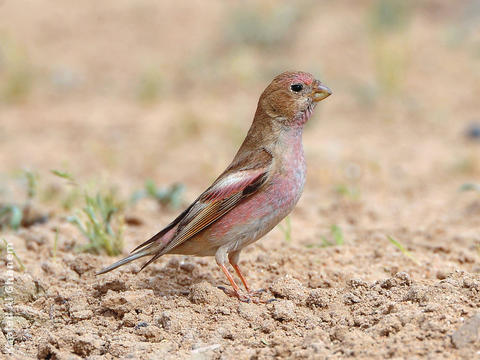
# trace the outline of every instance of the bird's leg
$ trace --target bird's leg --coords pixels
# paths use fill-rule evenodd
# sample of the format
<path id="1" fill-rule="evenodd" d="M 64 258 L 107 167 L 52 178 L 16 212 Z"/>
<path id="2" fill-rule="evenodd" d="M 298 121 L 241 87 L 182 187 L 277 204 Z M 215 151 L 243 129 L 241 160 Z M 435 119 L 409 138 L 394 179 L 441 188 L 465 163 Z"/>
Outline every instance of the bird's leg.
<path id="1" fill-rule="evenodd" d="M 215 256 L 217 264 L 221 269 L 229 281 L 233 289 L 232 291 L 222 287 L 218 287 L 221 289 L 228 295 L 236 298 L 243 302 L 266 303 L 266 302 L 252 296 L 256 293 L 250 291 L 246 282 L 238 267 L 237 263 L 239 258 L 239 251 L 228 254 L 228 247 L 220 247 L 217 251 Z M 246 296 L 241 294 L 238 286 L 235 282 L 232 276 L 225 265 L 227 263 L 227 259 L 232 265 L 240 277 L 248 292 Z"/>
<path id="2" fill-rule="evenodd" d="M 229 296 L 238 298 L 241 301 L 246 302 L 250 302 L 250 298 L 240 294 L 240 289 L 234 280 L 232 276 L 228 270 L 225 265 L 227 262 L 227 257 L 228 257 L 226 249 L 221 247 L 217 251 L 216 256 L 216 261 L 218 265 L 227 278 L 231 285 L 234 290 L 229 290 L 223 287 L 218 287 L 222 290 Z"/>
<path id="3" fill-rule="evenodd" d="M 241 272 L 239 267 L 238 264 L 231 264 L 236 272 L 237 274 L 240 278 L 245 288 L 248 293 L 251 293 L 251 291 L 246 281 L 246 280 Z"/>
<path id="4" fill-rule="evenodd" d="M 219 265 L 221 269 L 229 281 L 232 287 L 237 294 L 238 294 L 240 289 L 239 288 L 237 284 L 235 282 L 233 278 L 228 270 L 225 265 L 221 264 L 222 265 Z"/>
<path id="5" fill-rule="evenodd" d="M 229 254 L 228 255 L 229 261 L 232 266 L 237 274 L 241 280 L 247 292 L 250 293 L 251 291 L 247 283 L 245 278 L 241 272 L 239 267 L 238 264 L 239 256 L 239 252 L 233 252 Z"/>
<path id="6" fill-rule="evenodd" d="M 229 261 L 232 266 L 237 274 L 241 280 L 246 290 L 249 295 L 254 295 L 254 296 L 264 292 L 264 289 L 260 289 L 255 291 L 252 291 L 248 285 L 246 280 L 238 265 L 239 256 L 240 252 L 238 250 L 237 252 L 233 252 L 229 254 Z"/>
<path id="7" fill-rule="evenodd" d="M 244 301 L 243 298 L 244 298 L 239 292 L 240 290 L 238 286 L 235 282 L 233 278 L 228 270 L 224 264 L 219 264 L 220 267 L 223 272 L 229 281 L 233 289 L 233 291 L 227 289 L 223 287 L 220 287 L 226 294 L 233 297 L 237 297 L 239 300 Z M 249 300 L 245 301 L 248 302 L 248 301 Z"/>

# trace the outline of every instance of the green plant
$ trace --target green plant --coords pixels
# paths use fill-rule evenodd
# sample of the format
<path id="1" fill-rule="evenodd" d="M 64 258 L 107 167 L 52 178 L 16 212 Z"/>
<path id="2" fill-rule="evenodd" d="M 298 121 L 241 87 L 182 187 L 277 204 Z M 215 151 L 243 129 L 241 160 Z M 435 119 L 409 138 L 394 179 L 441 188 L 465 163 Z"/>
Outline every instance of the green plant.
<path id="1" fill-rule="evenodd" d="M 163 80 L 161 75 L 155 68 L 146 70 L 140 75 L 137 88 L 137 98 L 142 102 L 147 104 L 155 102 L 159 97 L 161 93 L 162 89 Z"/>
<path id="2" fill-rule="evenodd" d="M 95 196 L 91 196 L 86 193 L 84 195 L 85 206 L 74 215 L 68 217 L 67 220 L 76 226 L 84 236 L 88 239 L 88 243 L 80 248 L 81 251 L 90 252 L 98 254 L 103 250 L 110 256 L 115 256 L 121 254 L 123 247 L 123 234 L 124 222 L 121 213 L 123 206 L 116 198 L 113 191 L 106 193 L 98 192 Z"/>
<path id="3" fill-rule="evenodd" d="M 479 172 L 480 168 L 477 164 L 476 159 L 477 154 L 469 154 L 465 156 L 457 158 L 454 162 L 452 166 L 452 171 L 468 175 L 474 175 L 478 170 Z"/>
<path id="4" fill-rule="evenodd" d="M 33 71 L 27 55 L 12 39 L 3 36 L 0 39 L 0 52 L 2 63 L 2 72 L 0 72 L 0 100 L 10 103 L 17 103 L 26 100 L 30 94 L 33 86 Z"/>
<path id="5" fill-rule="evenodd" d="M 21 208 L 17 205 L 13 204 L 5 204 L 0 206 L 0 225 L 2 228 L 8 227 L 16 231 L 21 225 L 23 216 L 23 212 Z"/>
<path id="6" fill-rule="evenodd" d="M 56 260 L 57 253 L 58 241 L 59 233 L 58 228 L 55 228 L 55 234 L 53 247 L 52 252 L 52 257 L 55 262 Z"/>
<path id="7" fill-rule="evenodd" d="M 370 11 L 370 23 L 372 31 L 381 33 L 382 32 L 397 32 L 403 30 L 408 24 L 411 17 L 412 9 L 412 3 L 408 0 L 377 0 L 373 5 Z"/>
<path id="8" fill-rule="evenodd" d="M 320 236 L 321 242 L 320 244 L 307 244 L 306 246 L 307 248 L 320 247 L 340 246 L 344 244 L 345 242 L 342 229 L 337 225 L 333 224 L 330 228 L 330 233 L 328 237 L 326 236 Z"/>
<path id="9" fill-rule="evenodd" d="M 55 175 L 68 181 L 73 184 L 76 184 L 75 179 L 73 175 L 65 171 L 53 169 L 51 169 L 50 172 Z"/>
<path id="10" fill-rule="evenodd" d="M 321 247 L 334 246 L 340 246 L 344 244 L 344 240 L 343 233 L 340 227 L 336 225 L 332 225 L 330 229 L 330 239 L 332 240 L 329 240 L 324 236 L 321 237 L 322 241 L 322 243 Z"/>
<path id="11" fill-rule="evenodd" d="M 115 256 L 121 254 L 123 247 L 123 241 L 124 219 L 123 215 L 124 203 L 118 199 L 114 190 L 111 189 L 106 191 L 102 190 L 97 190 L 95 195 L 91 196 L 86 190 L 83 190 L 83 200 L 84 204 L 81 210 L 76 210 L 74 215 L 69 216 L 67 220 L 76 226 L 88 241 L 88 243 L 80 247 L 80 251 L 90 252 L 98 254 L 103 251 L 110 256 Z M 73 175 L 67 172 L 58 170 L 51 170 L 52 174 L 68 181 L 69 185 L 74 185 L 66 199 L 72 199 L 74 194 L 75 199 L 81 191 L 79 186 Z M 58 240 L 58 229 L 57 231 L 54 246 L 53 256 L 56 257 L 57 244 Z M 69 203 L 68 209 L 73 204 Z M 64 207 L 67 207 L 64 202 Z"/>
<path id="12" fill-rule="evenodd" d="M 285 46 L 285 43 L 292 39 L 293 29 L 296 29 L 295 25 L 300 19 L 300 11 L 301 7 L 288 3 L 279 5 L 269 6 L 262 4 L 256 4 L 248 6 L 242 5 L 233 9 L 229 16 L 228 25 L 225 34 L 227 43 L 257 46 L 270 48 L 276 46 Z"/>
<path id="13" fill-rule="evenodd" d="M 406 71 L 408 59 L 408 41 L 405 36 L 405 31 L 409 24 L 412 16 L 412 2 L 408 0 L 377 0 L 372 6 L 369 13 L 370 33 L 371 40 L 373 47 L 372 53 L 375 61 L 379 89 L 388 94 L 392 94 L 398 91 L 402 84 Z"/>
<path id="14" fill-rule="evenodd" d="M 38 176 L 32 172 L 30 171 L 25 171 L 25 175 L 27 182 L 27 199 L 30 201 L 35 197 L 37 193 L 38 183 Z"/>
<path id="15" fill-rule="evenodd" d="M 480 184 L 476 183 L 464 183 L 466 184 L 462 184 L 459 190 L 460 191 L 475 191 L 480 193 Z"/>
<path id="16" fill-rule="evenodd" d="M 391 236 L 389 235 L 387 235 L 388 240 L 402 252 L 402 254 L 403 254 L 410 259 L 417 265 L 419 265 L 420 264 L 418 260 L 405 248 L 402 244 Z"/>
<path id="17" fill-rule="evenodd" d="M 23 207 L 23 215 L 24 223 L 25 225 L 28 221 L 32 204 L 33 200 L 35 197 L 37 193 L 38 183 L 38 176 L 35 174 L 29 171 L 25 171 L 24 175 L 27 181 L 27 197 L 25 205 Z"/>
<path id="18" fill-rule="evenodd" d="M 164 207 L 168 207 L 172 209 L 177 209 L 181 204 L 183 199 L 182 197 L 185 190 L 184 184 L 178 183 L 171 184 L 170 186 L 159 188 L 152 179 L 147 179 L 145 182 L 144 189 L 134 192 L 131 198 L 131 203 L 135 203 L 143 198 L 150 198 L 156 200 L 160 205 Z"/>
<path id="19" fill-rule="evenodd" d="M 68 211 L 73 209 L 74 206 L 80 202 L 82 193 L 73 175 L 65 171 L 53 169 L 49 171 L 54 175 L 67 181 L 67 184 L 71 186 L 66 193 L 63 189 L 53 188 L 50 189 L 49 193 L 45 194 L 48 199 L 54 198 L 58 200 L 58 197 L 61 197 L 61 202 L 63 209 Z"/>
<path id="20" fill-rule="evenodd" d="M 287 216 L 284 221 L 284 224 L 282 223 L 279 224 L 279 227 L 282 232 L 284 235 L 284 240 L 287 242 L 291 242 L 292 236 L 291 237 L 292 232 L 291 221 L 290 216 Z"/>
<path id="21" fill-rule="evenodd" d="M 335 192 L 339 195 L 345 198 L 353 200 L 358 200 L 360 196 L 360 191 L 354 186 L 349 185 L 345 184 L 340 184 L 335 187 Z"/>
<path id="22" fill-rule="evenodd" d="M 3 243 L 3 246 L 0 247 L 1 252 L 5 251 L 6 252 L 12 254 L 12 255 L 15 259 L 16 260 L 19 267 L 20 271 L 24 271 L 25 269 L 25 267 L 23 263 L 20 259 L 11 245 L 4 239 L 2 239 Z"/>
<path id="23" fill-rule="evenodd" d="M 30 225 L 44 217 L 30 218 L 30 214 L 32 203 L 37 194 L 38 180 L 38 176 L 30 171 L 24 171 L 22 174 L 26 182 L 26 198 L 24 204 L 14 203 L 10 203 L 0 204 L 0 229 L 7 227 L 17 231 L 19 227 Z"/>

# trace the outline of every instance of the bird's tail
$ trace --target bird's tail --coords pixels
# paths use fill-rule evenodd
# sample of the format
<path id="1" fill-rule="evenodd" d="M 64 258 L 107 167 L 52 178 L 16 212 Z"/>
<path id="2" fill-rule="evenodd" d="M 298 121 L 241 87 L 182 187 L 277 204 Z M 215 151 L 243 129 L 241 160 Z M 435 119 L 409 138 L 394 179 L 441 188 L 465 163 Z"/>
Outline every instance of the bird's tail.
<path id="1" fill-rule="evenodd" d="M 130 262 L 145 256 L 154 255 L 153 257 L 142 266 L 141 270 L 161 256 L 165 253 L 165 247 L 167 243 L 163 240 L 165 236 L 168 236 L 167 240 L 171 239 L 171 236 L 173 236 L 174 227 L 176 224 L 186 212 L 185 210 L 177 219 L 161 231 L 156 234 L 148 240 L 144 242 L 135 248 L 130 255 L 107 267 L 103 269 L 96 273 L 96 275 L 100 275 L 106 273 Z M 170 237 L 169 237 L 168 233 L 171 233 Z"/>
<path id="2" fill-rule="evenodd" d="M 109 266 L 106 267 L 96 273 L 96 275 L 100 275 L 106 273 L 126 264 L 130 262 L 145 256 L 152 255 L 155 251 L 156 250 L 151 248 L 155 248 L 154 244 L 149 244 L 149 246 L 148 246 L 143 249 L 141 249 L 122 259 Z"/>

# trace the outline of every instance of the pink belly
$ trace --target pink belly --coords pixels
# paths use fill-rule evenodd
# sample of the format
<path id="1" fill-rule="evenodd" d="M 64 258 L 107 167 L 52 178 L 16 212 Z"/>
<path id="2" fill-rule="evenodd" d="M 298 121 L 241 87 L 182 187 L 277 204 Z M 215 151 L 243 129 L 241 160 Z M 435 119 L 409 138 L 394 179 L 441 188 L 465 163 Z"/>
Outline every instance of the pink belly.
<path id="1" fill-rule="evenodd" d="M 243 201 L 219 220 L 197 235 L 174 249 L 172 253 L 186 254 L 203 256 L 214 255 L 219 247 L 228 246 L 228 252 L 237 251 L 257 240 L 266 234 L 291 212 L 301 195 L 305 181 L 306 170 L 301 139 L 301 129 L 296 132 L 285 133 L 285 137 L 281 141 L 283 151 L 278 151 L 282 154 L 281 164 L 277 164 L 277 169 L 267 185 Z"/>
<path id="2" fill-rule="evenodd" d="M 232 251 L 239 250 L 257 240 L 266 234 L 291 212 L 301 195 L 305 180 L 305 166 L 299 166 L 283 173 L 274 180 L 266 187 L 244 200 L 228 213 L 216 222 L 193 238 L 188 240 L 171 252 L 177 253 L 204 256 L 214 255 L 219 247 L 227 244 L 231 244 Z"/>
<path id="3" fill-rule="evenodd" d="M 210 233 L 218 237 L 225 236 L 230 232 L 234 231 L 241 235 L 245 235 L 248 237 L 253 237 L 253 241 L 259 238 L 253 234 L 253 228 L 268 228 L 267 232 L 289 214 L 297 202 L 303 189 L 303 184 L 296 184 L 293 179 L 281 178 L 276 181 L 262 191 L 245 200 L 217 222 Z M 260 237 L 265 234 L 259 234 Z"/>

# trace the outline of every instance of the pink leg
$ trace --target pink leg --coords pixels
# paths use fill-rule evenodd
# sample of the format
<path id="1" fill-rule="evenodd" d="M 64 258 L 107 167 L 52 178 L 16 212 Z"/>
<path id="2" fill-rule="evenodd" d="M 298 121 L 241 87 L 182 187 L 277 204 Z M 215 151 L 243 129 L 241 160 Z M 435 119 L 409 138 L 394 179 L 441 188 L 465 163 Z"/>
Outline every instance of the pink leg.
<path id="1" fill-rule="evenodd" d="M 241 280 L 244 286 L 248 293 L 252 292 L 251 291 L 247 283 L 245 278 L 241 272 L 239 267 L 238 264 L 232 263 L 231 261 L 231 264 L 234 269 Z"/>
<path id="2" fill-rule="evenodd" d="M 255 295 L 257 295 L 263 292 L 265 290 L 261 289 L 256 291 L 252 291 L 248 285 L 246 279 L 240 269 L 238 265 L 239 257 L 239 252 L 235 252 L 230 254 L 229 255 L 229 261 L 232 266 L 237 274 L 241 280 L 247 292 L 250 296 Z"/>
<path id="3" fill-rule="evenodd" d="M 245 302 L 249 302 L 252 300 L 248 297 L 244 296 L 240 294 L 240 290 L 238 286 L 235 282 L 233 278 L 227 268 L 223 264 L 219 264 L 220 267 L 223 272 L 229 281 L 234 291 L 226 289 L 222 287 L 221 289 L 229 296 L 238 298 L 240 301 Z"/>

